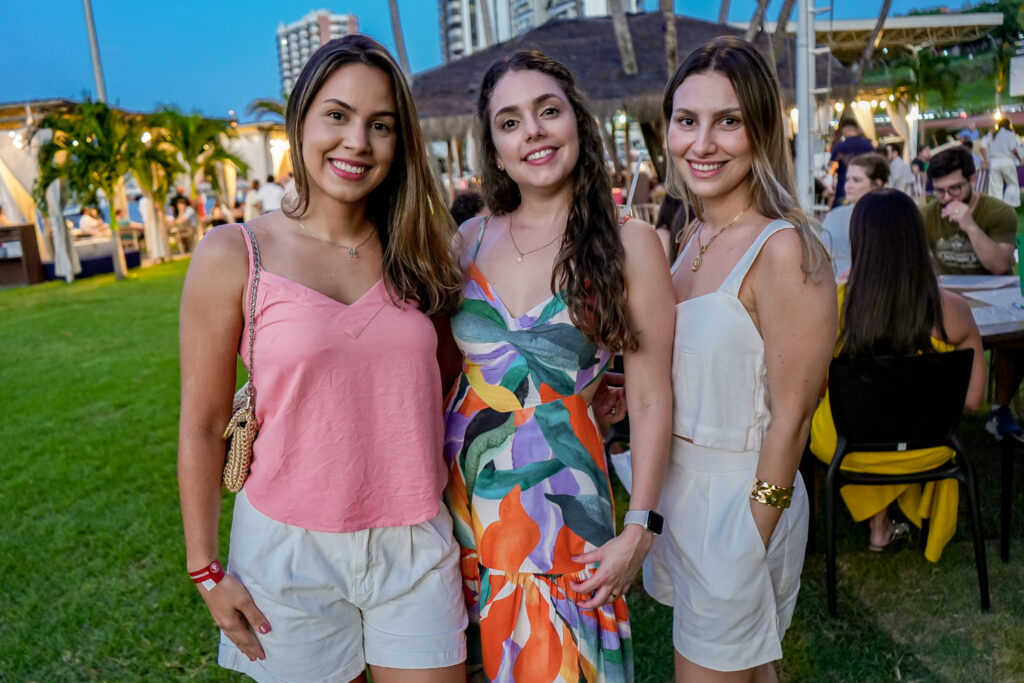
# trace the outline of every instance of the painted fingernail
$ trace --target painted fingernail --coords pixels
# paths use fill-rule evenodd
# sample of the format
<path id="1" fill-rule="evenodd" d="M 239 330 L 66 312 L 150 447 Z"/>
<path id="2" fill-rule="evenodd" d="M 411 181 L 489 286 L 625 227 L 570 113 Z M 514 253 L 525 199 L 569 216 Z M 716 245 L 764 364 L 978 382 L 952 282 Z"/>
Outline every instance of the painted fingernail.
<path id="1" fill-rule="evenodd" d="M 264 622 L 258 627 L 258 631 L 262 634 L 266 634 L 270 632 L 271 628 L 268 623 Z"/>

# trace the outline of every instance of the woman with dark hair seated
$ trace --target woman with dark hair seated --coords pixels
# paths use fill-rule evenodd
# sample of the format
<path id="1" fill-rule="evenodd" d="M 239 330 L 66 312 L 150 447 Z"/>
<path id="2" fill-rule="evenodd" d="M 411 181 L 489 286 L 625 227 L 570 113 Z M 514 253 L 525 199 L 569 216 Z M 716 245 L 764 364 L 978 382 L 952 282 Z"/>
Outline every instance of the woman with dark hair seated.
<path id="1" fill-rule="evenodd" d="M 822 223 L 823 238 L 833 262 L 834 273 L 840 281 L 850 266 L 850 245 L 849 230 L 851 213 L 856 202 L 867 193 L 886 184 L 890 175 L 890 167 L 888 161 L 879 153 L 867 153 L 853 158 L 849 163 L 844 184 L 845 195 L 847 203 L 828 212 Z"/>
<path id="2" fill-rule="evenodd" d="M 895 189 L 878 189 L 865 194 L 854 206 L 850 223 L 851 265 L 848 283 L 839 287 L 840 327 L 836 353 L 867 358 L 910 355 L 970 348 L 976 352 L 965 407 L 972 410 L 980 404 L 984 392 L 985 366 L 980 333 L 964 298 L 940 288 L 933 270 L 923 220 L 911 197 Z M 919 527 L 924 517 L 931 521 L 924 557 L 935 563 L 956 529 L 958 486 L 954 479 L 936 482 L 877 486 L 847 485 L 840 490 L 844 501 L 856 521 L 870 519 L 870 551 L 882 551 L 894 541 L 908 535 L 908 525 L 891 521 L 887 507 L 895 500 L 909 520 Z M 952 450 L 944 447 L 882 454 L 856 452 L 845 457 L 844 469 L 894 474 L 932 469 L 954 456 Z M 832 462 L 837 440 L 827 391 L 812 420 L 811 450 L 824 463 Z"/>

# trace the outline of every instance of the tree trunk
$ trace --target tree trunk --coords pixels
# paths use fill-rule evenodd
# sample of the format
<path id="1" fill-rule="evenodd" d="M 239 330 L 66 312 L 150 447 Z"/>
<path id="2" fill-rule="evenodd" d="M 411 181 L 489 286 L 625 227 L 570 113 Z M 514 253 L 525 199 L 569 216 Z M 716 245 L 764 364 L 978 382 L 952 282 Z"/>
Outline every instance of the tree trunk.
<path id="1" fill-rule="evenodd" d="M 864 73 L 880 39 L 883 26 L 888 15 L 892 4 L 892 0 L 883 0 L 875 26 L 866 44 L 854 71 L 854 84 L 855 88 L 859 88 L 864 78 Z"/>
<path id="2" fill-rule="evenodd" d="M 447 151 L 447 167 L 448 189 L 448 202 L 450 206 L 454 200 L 455 194 L 454 167 L 453 150 L 452 141 L 449 139 L 446 145 Z"/>
<path id="3" fill-rule="evenodd" d="M 617 149 L 615 141 L 615 132 L 614 115 L 605 121 L 598 121 L 598 125 L 601 131 L 606 147 L 606 151 L 611 159 L 613 164 L 613 168 L 617 172 L 622 170 L 622 166 L 617 153 Z"/>
<path id="4" fill-rule="evenodd" d="M 110 222 L 112 246 L 113 247 L 112 258 L 115 277 L 118 280 L 124 280 L 127 274 L 127 269 L 123 246 L 120 237 L 119 227 L 117 219 L 115 202 L 110 199 L 116 196 L 116 188 L 112 187 L 110 188 L 102 188 L 103 192 L 108 198 L 108 204 L 110 208 Z"/>
<path id="5" fill-rule="evenodd" d="M 673 0 L 659 0 L 659 5 L 665 25 L 665 49 L 667 72 L 670 78 L 675 71 L 678 59 L 678 52 L 675 16 L 673 5 Z"/>
<path id="6" fill-rule="evenodd" d="M 730 0 L 721 0 L 720 8 L 719 12 L 718 23 L 723 24 L 728 23 L 728 18 L 730 6 Z"/>
<path id="7" fill-rule="evenodd" d="M 795 4 L 795 0 L 784 0 L 783 5 L 779 13 L 776 28 L 772 38 L 773 48 L 777 60 L 779 54 L 782 54 L 785 47 L 786 29 Z M 795 61 L 795 51 L 792 58 L 787 60 L 792 71 Z M 795 77 L 790 81 L 795 83 Z M 786 50 L 787 56 L 790 51 Z"/>
<path id="8" fill-rule="evenodd" d="M 665 179 L 665 172 L 668 161 L 665 157 L 665 151 L 663 130 L 660 120 L 653 122 L 640 122 L 640 129 L 652 163 L 658 176 L 658 181 L 663 183 Z"/>
<path id="9" fill-rule="evenodd" d="M 769 0 L 758 0 L 757 6 L 744 37 L 748 41 L 752 41 L 759 31 L 760 31 L 769 2 Z"/>
<path id="10" fill-rule="evenodd" d="M 623 71 L 627 75 L 633 75 L 639 72 L 633 44 L 627 21 L 621 0 L 609 0 L 612 22 Z"/>
<path id="11" fill-rule="evenodd" d="M 408 81 L 411 84 L 413 80 L 406 49 L 403 30 L 401 24 L 397 0 L 389 0 L 390 17 L 400 65 L 405 74 Z"/>

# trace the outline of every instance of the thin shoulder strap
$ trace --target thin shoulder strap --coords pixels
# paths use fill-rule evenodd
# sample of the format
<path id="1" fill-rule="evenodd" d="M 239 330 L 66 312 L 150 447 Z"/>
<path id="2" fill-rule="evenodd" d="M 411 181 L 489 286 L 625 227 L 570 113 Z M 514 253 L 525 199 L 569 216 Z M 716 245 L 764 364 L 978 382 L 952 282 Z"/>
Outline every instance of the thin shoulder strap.
<path id="1" fill-rule="evenodd" d="M 261 266 L 260 254 L 257 240 L 251 227 L 247 222 L 242 224 L 247 238 L 246 243 L 250 259 L 250 276 L 251 284 L 249 288 L 249 314 L 247 322 L 248 332 L 248 371 L 249 379 L 246 385 L 246 396 L 250 407 L 254 406 L 255 401 L 254 376 L 254 363 L 253 352 L 257 295 Z"/>
<path id="2" fill-rule="evenodd" d="M 488 223 L 493 214 L 489 214 L 483 218 L 480 226 L 473 253 L 472 260 L 475 261 L 481 245 L 483 236 Z"/>
<path id="3" fill-rule="evenodd" d="M 727 277 L 718 291 L 734 296 L 738 296 L 739 289 L 747 273 L 767 240 L 778 231 L 795 227 L 785 220 L 775 220 L 766 226 L 754 241 Z"/>

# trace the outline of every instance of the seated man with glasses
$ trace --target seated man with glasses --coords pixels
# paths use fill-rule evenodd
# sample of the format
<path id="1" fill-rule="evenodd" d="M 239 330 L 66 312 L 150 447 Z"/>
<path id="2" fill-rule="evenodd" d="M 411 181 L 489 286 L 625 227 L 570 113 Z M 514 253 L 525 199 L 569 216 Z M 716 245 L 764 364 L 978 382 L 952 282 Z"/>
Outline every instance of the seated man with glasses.
<path id="1" fill-rule="evenodd" d="M 929 202 L 922 210 L 930 246 L 939 274 L 998 275 L 1011 273 L 1018 225 L 1015 210 L 1003 201 L 973 190 L 976 168 L 971 152 L 964 147 L 956 146 L 933 156 L 927 172 L 934 189 L 934 201 Z M 1024 431 L 1017 423 L 1008 405 L 1024 377 L 1024 348 L 1001 351 L 994 356 L 995 387 L 991 414 L 985 428 L 999 440 L 1006 436 L 1024 442 Z"/>

